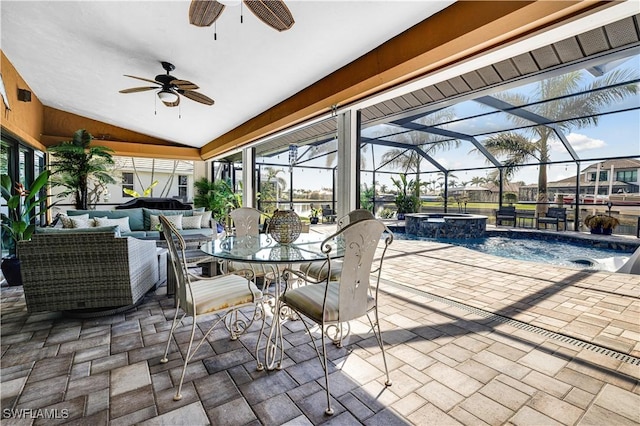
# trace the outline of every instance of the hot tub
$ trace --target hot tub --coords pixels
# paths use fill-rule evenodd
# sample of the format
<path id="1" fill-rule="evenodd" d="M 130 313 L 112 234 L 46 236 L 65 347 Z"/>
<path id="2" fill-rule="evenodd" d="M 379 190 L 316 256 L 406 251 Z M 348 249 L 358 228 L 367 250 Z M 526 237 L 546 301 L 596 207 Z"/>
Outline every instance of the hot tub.
<path id="1" fill-rule="evenodd" d="M 412 214 L 405 214 L 405 233 L 428 238 L 462 239 L 477 238 L 485 237 L 487 216 L 458 213 L 416 213 Z"/>

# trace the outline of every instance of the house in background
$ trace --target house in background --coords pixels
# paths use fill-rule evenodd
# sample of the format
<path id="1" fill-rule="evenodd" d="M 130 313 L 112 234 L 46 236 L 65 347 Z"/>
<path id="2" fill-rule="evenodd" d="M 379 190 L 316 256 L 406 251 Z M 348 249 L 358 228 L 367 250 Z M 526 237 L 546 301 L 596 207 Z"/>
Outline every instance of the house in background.
<path id="1" fill-rule="evenodd" d="M 180 160 L 170 160 L 114 156 L 115 166 L 112 175 L 117 183 L 107 185 L 106 190 L 99 193 L 98 201 L 91 205 L 111 207 L 128 202 L 134 197 L 123 192 L 123 188 L 131 189 L 141 194 L 155 181 L 158 181 L 149 196 L 153 197 L 174 198 L 186 203 L 193 203 L 194 191 L 194 182 L 199 178 L 205 176 L 205 163 L 200 161 Z M 53 209 L 53 215 L 73 208 L 73 197 L 59 200 L 58 206 Z M 53 188 L 51 193 L 54 195 L 60 192 L 59 189 Z"/>
<path id="2" fill-rule="evenodd" d="M 640 170 L 640 160 L 632 159 L 619 159 L 615 160 L 608 160 L 592 164 L 580 172 L 580 189 L 581 203 L 606 203 L 609 199 L 618 205 L 630 200 L 636 203 L 640 190 L 640 182 L 638 177 Z M 575 176 L 554 182 L 549 182 L 548 187 L 550 199 L 554 199 L 558 202 L 571 203 L 575 196 L 576 180 Z"/>

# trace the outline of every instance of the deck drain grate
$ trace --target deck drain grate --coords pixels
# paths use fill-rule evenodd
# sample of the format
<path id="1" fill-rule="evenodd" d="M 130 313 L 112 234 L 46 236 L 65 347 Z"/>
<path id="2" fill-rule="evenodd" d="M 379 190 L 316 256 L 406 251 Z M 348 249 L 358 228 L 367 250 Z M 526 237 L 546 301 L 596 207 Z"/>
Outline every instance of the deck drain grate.
<path id="1" fill-rule="evenodd" d="M 491 320 L 507 324 L 516 328 L 535 333 L 546 337 L 555 340 L 581 348 L 590 350 L 633 365 L 640 365 L 640 359 L 636 357 L 605 347 L 549 330 L 497 314 L 459 302 L 439 296 L 433 294 L 425 291 L 384 279 L 379 280 L 390 286 L 408 291 L 431 299 L 478 315 Z"/>

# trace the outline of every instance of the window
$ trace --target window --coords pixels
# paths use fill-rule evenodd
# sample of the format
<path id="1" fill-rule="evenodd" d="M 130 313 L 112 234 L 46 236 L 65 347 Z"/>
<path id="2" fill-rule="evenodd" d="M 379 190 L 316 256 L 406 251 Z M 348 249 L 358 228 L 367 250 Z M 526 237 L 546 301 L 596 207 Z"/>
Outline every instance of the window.
<path id="1" fill-rule="evenodd" d="M 179 175 L 178 178 L 178 196 L 182 198 L 184 200 L 186 200 L 188 196 L 188 176 L 184 175 Z"/>
<path id="2" fill-rule="evenodd" d="M 636 182 L 638 181 L 637 176 L 637 170 L 625 170 L 623 171 L 617 171 L 616 174 L 616 181 L 625 182 Z"/>
<path id="3" fill-rule="evenodd" d="M 600 175 L 599 180 L 600 182 L 604 181 L 608 181 L 608 171 L 600 171 Z M 596 172 L 593 172 L 589 173 L 589 181 L 594 182 L 596 177 Z"/>
<path id="4" fill-rule="evenodd" d="M 124 172 L 122 174 L 122 189 L 128 189 L 133 190 L 134 188 L 133 182 L 134 182 L 134 173 Z M 122 196 L 125 198 L 130 197 L 132 196 L 127 194 L 123 191 Z"/>

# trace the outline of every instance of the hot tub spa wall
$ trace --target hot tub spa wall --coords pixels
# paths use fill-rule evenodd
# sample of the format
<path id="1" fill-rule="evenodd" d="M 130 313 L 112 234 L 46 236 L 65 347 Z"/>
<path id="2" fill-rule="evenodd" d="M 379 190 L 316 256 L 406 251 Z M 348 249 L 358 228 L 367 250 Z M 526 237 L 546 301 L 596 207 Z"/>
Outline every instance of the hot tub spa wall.
<path id="1" fill-rule="evenodd" d="M 486 223 L 487 217 L 479 215 L 449 214 L 407 214 L 405 217 L 405 233 L 427 238 L 458 239 L 466 239 L 481 238 L 485 236 L 486 230 Z"/>

